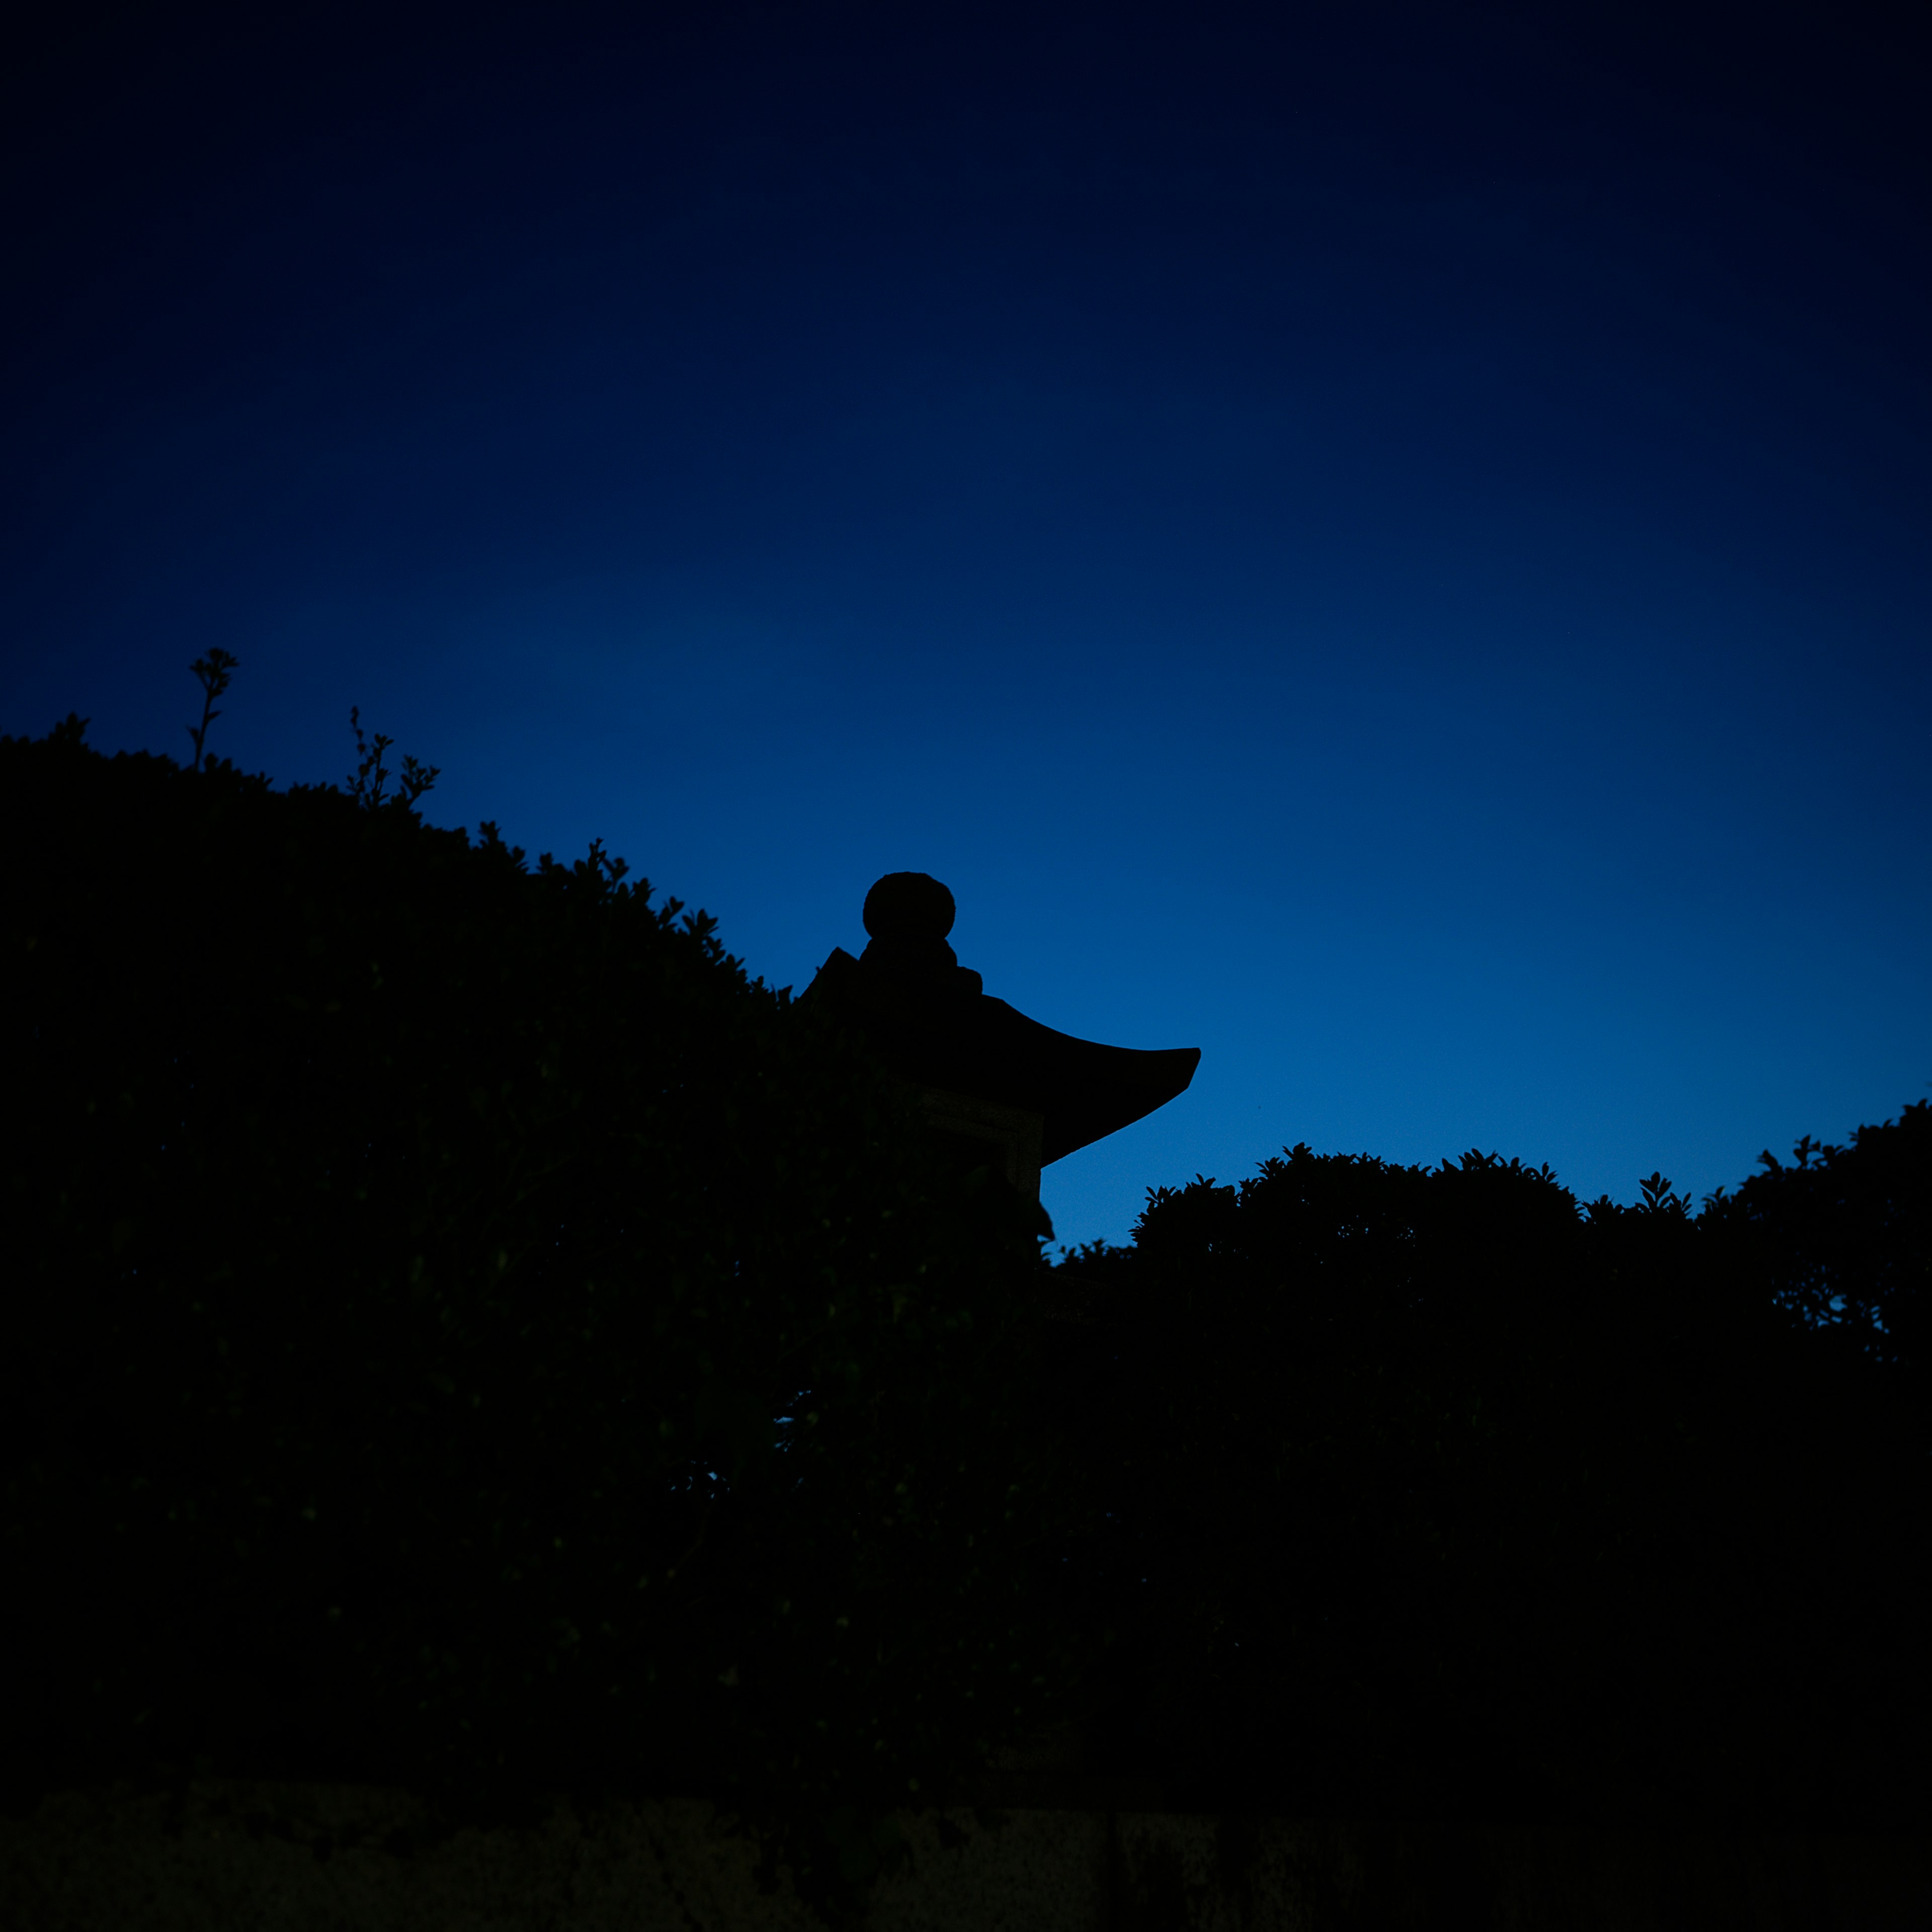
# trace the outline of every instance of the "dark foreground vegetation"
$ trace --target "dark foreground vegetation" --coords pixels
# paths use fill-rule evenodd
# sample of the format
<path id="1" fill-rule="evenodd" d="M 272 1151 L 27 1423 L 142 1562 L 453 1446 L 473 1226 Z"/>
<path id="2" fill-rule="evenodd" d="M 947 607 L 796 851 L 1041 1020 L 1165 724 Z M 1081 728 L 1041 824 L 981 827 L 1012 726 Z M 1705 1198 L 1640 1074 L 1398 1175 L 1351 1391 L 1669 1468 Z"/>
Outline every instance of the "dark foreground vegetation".
<path id="1" fill-rule="evenodd" d="M 863 1818 L 944 1786 L 1042 1702 L 1052 1641 L 1028 1620 L 1027 1548 L 1045 1507 L 1014 1407 L 1037 1239 L 1017 1199 L 938 1164 L 861 1055 L 742 972 L 701 917 L 653 905 L 598 849 L 570 867 L 424 824 L 407 797 L 301 788 L 151 756 L 96 757 L 73 724 L 44 741 L 0 740 L 5 865 L 4 1388 L 5 1751 L 16 1780 L 180 1766 L 436 1783 L 474 1804 L 527 1787 L 708 1789 L 760 1817 L 810 1816 L 845 1844 Z"/>
<path id="2" fill-rule="evenodd" d="M 1105 1515 L 1066 1569 L 1067 1612 L 1118 1630 L 1118 1648 L 1089 1707 L 1090 1750 L 1115 1768 L 1161 1773 L 1179 1802 L 1257 1802 L 1298 1813 L 1879 1829 L 1922 1820 L 1926 1800 L 1932 1466 L 1924 1353 L 1932 1243 L 1932 1111 L 1922 1102 L 1841 1148 L 1805 1147 L 1692 1214 L 1658 1175 L 1638 1208 L 1579 1204 L 1547 1172 L 1472 1154 L 1430 1171 L 1295 1149 L 1235 1189 L 1205 1182 L 1154 1193 L 1130 1249 L 1076 1256 L 1055 1272 L 1058 1366 L 1083 1477 Z"/>
<path id="3" fill-rule="evenodd" d="M 1054 1719 L 1077 1723 L 1088 1768 L 1158 1778 L 1174 1802 L 1369 1814 L 1895 1826 L 1926 1800 L 1930 1111 L 1923 1104 L 1690 1210 L 1655 1176 L 1641 1208 L 1579 1205 L 1546 1172 L 1473 1156 L 1431 1171 L 1294 1151 L 1241 1185 L 1156 1190 L 1131 1246 L 1043 1264 L 1028 1213 L 986 1172 L 961 1173 L 925 1142 L 862 1048 L 744 974 L 703 918 L 652 902 L 598 848 L 571 866 L 423 824 L 412 784 L 274 790 L 224 764 L 94 755 L 74 721 L 42 741 L 0 740 L 8 849 L 4 994 L 5 1754 L 16 1792 L 68 1778 L 241 1771 L 427 1784 L 474 1809 L 543 1790 L 709 1791 L 767 1825 L 818 1886 L 869 1870 L 886 1810 L 954 1792 L 990 1749 Z"/>

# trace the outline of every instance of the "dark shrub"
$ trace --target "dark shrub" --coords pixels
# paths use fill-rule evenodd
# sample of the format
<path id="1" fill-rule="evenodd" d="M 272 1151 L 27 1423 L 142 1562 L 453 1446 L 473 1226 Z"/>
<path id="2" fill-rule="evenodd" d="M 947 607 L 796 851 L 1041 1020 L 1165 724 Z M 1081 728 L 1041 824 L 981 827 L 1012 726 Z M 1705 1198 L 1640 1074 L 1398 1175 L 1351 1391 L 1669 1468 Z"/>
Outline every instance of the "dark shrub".
<path id="1" fill-rule="evenodd" d="M 1038 1490 L 1010 1423 L 1028 1358 L 1021 1331 L 1036 1242 L 1012 1197 L 936 1165 L 861 1051 L 743 974 L 704 918 L 653 905 L 598 848 L 571 867 L 424 824 L 412 810 L 146 756 L 96 757 L 72 726 L 44 741 L 0 740 L 5 824 L 4 1402 L 9 1748 L 32 1777 L 166 1761 L 292 1773 L 704 1789 L 752 1806 L 876 1808 L 940 1786 L 1029 1711 L 1042 1666 L 1016 1556 Z"/>
<path id="2" fill-rule="evenodd" d="M 1748 1260 L 1754 1280 L 1814 1334 L 1834 1334 L 1844 1346 L 1889 1369 L 1924 1416 L 1932 1348 L 1932 1102 L 1911 1103 L 1897 1119 L 1857 1128 L 1849 1145 L 1820 1145 L 1806 1136 L 1786 1164 L 1766 1150 L 1760 1167 L 1732 1196 L 1720 1190 L 1706 1209 Z"/>
<path id="3" fill-rule="evenodd" d="M 1154 1190 L 1130 1250 L 1088 1251 L 1056 1270 L 1056 1300 L 1087 1317 L 1061 1343 L 1102 1526 L 1069 1564 L 1087 1618 L 1118 1634 L 1094 1747 L 1113 1766 L 1180 1779 L 1202 1803 L 1270 1802 L 1303 1811 L 1860 1826 L 1907 1816 L 1924 1795 L 1928 1456 L 1900 1363 L 1792 1318 L 1796 1282 L 1828 1278 L 1852 1304 L 1904 1308 L 1930 1252 L 1918 1112 L 1858 1138 L 1876 1178 L 1801 1192 L 1788 1168 L 1693 1217 L 1658 1175 L 1638 1210 L 1578 1204 L 1545 1171 L 1474 1154 L 1430 1171 L 1295 1149 L 1241 1185 Z"/>

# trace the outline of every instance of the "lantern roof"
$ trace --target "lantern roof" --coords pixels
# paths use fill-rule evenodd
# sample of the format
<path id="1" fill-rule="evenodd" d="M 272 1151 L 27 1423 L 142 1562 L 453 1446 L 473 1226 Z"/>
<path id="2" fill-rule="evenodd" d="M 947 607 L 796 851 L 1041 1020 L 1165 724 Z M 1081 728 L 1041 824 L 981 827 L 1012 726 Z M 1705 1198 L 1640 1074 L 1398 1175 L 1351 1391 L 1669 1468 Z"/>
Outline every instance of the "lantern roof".
<path id="1" fill-rule="evenodd" d="M 980 974 L 960 966 L 947 939 L 956 914 L 952 893 L 927 874 L 897 872 L 878 880 L 868 894 L 862 914 L 869 941 L 858 958 L 836 947 L 802 998 L 825 1004 L 866 1036 L 896 1075 L 914 1084 L 1018 1108 L 1041 1116 L 1040 1163 L 1050 1163 L 1142 1118 L 1187 1088 L 1201 1057 L 1198 1048 L 1145 1050 L 1108 1046 L 1053 1030 L 984 992 Z"/>

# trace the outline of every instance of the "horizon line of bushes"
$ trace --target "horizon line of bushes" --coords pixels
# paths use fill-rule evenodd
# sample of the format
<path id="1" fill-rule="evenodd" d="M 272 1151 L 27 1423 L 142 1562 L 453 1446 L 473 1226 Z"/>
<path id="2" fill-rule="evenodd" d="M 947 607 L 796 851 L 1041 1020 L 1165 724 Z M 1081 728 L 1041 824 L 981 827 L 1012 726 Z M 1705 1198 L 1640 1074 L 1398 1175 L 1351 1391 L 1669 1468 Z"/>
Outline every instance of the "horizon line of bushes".
<path id="1" fill-rule="evenodd" d="M 597 844 L 573 866 L 422 821 L 431 767 L 386 794 L 381 736 L 350 787 L 272 788 L 204 753 L 210 688 L 194 762 L 88 750 L 80 720 L 0 748 L 13 850 L 4 950 L 10 1100 L 0 1144 L 14 1348 L 4 1372 L 13 1779 L 162 1766 L 417 1780 L 482 1804 L 512 1788 L 703 1788 L 762 1824 L 819 1898 L 848 1899 L 892 1851 L 892 1810 L 958 1794 L 994 1749 L 1049 1720 L 1076 1726 L 1089 1768 L 1160 1777 L 1178 1802 L 1320 1811 L 1874 1822 L 1924 1797 L 1927 1335 L 1932 1112 L 1924 1102 L 1690 1204 L 1654 1173 L 1638 1205 L 1578 1202 L 1547 1169 L 1474 1153 L 1432 1169 L 1292 1148 L 1238 1186 L 1154 1186 L 1129 1243 L 1041 1254 L 1034 1220 L 988 1169 L 962 1172 L 925 1136 L 864 1045 L 746 976 L 705 915 L 660 904 Z"/>

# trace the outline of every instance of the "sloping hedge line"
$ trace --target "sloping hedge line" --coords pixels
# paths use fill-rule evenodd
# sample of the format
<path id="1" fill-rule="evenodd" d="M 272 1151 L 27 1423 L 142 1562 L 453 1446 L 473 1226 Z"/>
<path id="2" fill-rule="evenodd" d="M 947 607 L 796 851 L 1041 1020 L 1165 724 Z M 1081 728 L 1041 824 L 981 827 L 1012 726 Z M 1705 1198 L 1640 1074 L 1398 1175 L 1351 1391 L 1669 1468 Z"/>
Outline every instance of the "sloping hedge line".
<path id="1" fill-rule="evenodd" d="M 1012 1196 L 937 1163 L 862 1050 L 745 974 L 703 917 L 652 902 L 598 847 L 572 866 L 424 824 L 414 809 L 146 756 L 98 757 L 73 722 L 44 740 L 0 740 L 7 860 L 0 994 L 8 1078 L 0 1162 L 9 1345 L 3 1356 L 8 1753 L 22 1776 L 163 1762 L 380 1778 L 706 1788 L 742 1804 L 856 1819 L 945 1786 L 1036 1704 L 1046 1648 L 1017 1556 L 1046 1493 L 1015 1425 L 1028 1354 L 1018 1340 L 1038 1244 Z"/>

